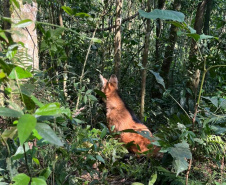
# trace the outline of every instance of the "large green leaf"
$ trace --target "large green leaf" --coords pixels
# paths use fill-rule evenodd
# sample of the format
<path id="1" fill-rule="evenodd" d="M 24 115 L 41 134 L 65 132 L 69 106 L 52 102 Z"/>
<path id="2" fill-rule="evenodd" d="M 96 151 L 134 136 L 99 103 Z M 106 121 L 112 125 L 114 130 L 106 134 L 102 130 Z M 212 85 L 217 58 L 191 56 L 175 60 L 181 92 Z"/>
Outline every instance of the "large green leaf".
<path id="1" fill-rule="evenodd" d="M 96 159 L 101 162 L 104 163 L 105 163 L 105 162 L 101 155 L 96 155 Z"/>
<path id="2" fill-rule="evenodd" d="M 140 17 L 141 16 L 149 19 L 156 20 L 156 19 L 171 20 L 180 22 L 184 22 L 185 15 L 183 13 L 175 11 L 169 10 L 163 10 L 155 9 L 151 12 L 149 12 L 149 13 L 142 10 L 139 10 Z"/>
<path id="3" fill-rule="evenodd" d="M 19 27 L 17 28 L 25 27 L 29 26 L 32 22 L 32 20 L 28 19 L 24 19 L 26 20 L 22 20 L 15 24 L 14 27 Z"/>
<path id="4" fill-rule="evenodd" d="M 103 41 L 101 39 L 95 38 L 91 38 L 92 42 L 97 43 L 101 43 Z"/>
<path id="5" fill-rule="evenodd" d="M 12 178 L 14 179 L 11 179 L 16 182 L 12 184 L 15 185 L 28 185 L 29 181 L 30 181 L 30 177 L 23 173 L 19 174 Z"/>
<path id="6" fill-rule="evenodd" d="M 225 110 L 226 110 L 226 99 L 222 98 L 219 99 L 220 103 L 220 107 Z"/>
<path id="7" fill-rule="evenodd" d="M 198 41 L 200 39 L 200 35 L 195 33 L 188 33 L 187 36 L 192 38 L 196 41 Z"/>
<path id="8" fill-rule="evenodd" d="M 11 3 L 12 1 L 14 5 L 19 9 L 20 9 L 20 5 L 18 1 L 16 0 L 12 0 Z"/>
<path id="9" fill-rule="evenodd" d="M 149 181 L 148 185 L 154 185 L 157 179 L 157 173 L 154 173 L 151 177 Z"/>
<path id="10" fill-rule="evenodd" d="M 19 120 L 18 121 L 17 127 L 18 131 L 19 141 L 20 139 L 20 145 L 22 145 L 28 138 L 32 132 L 32 131 L 35 127 L 36 126 L 36 122 L 37 122 L 35 117 L 34 116 L 29 114 L 24 114 L 26 115 L 21 116 Z"/>
<path id="11" fill-rule="evenodd" d="M 49 115 L 57 115 L 62 113 L 60 112 L 62 112 L 60 108 L 60 104 L 58 103 L 49 103 L 51 104 L 47 104 L 36 110 L 35 114 L 38 115 L 48 116 Z"/>
<path id="12" fill-rule="evenodd" d="M 69 7 L 65 6 L 60 7 L 69 15 L 72 16 L 74 14 L 73 10 Z"/>
<path id="13" fill-rule="evenodd" d="M 0 37 L 3 38 L 7 43 L 8 41 L 8 39 L 5 33 L 1 28 L 0 30 Z"/>
<path id="14" fill-rule="evenodd" d="M 218 97 L 210 97 L 212 98 L 208 97 L 201 97 L 203 98 L 211 101 L 211 102 L 214 106 L 218 107 L 219 105 Z"/>
<path id="15" fill-rule="evenodd" d="M 5 61 L 0 58 L 0 68 L 4 70 L 4 73 L 5 71 L 8 75 L 11 71 L 11 70 L 13 67 L 12 66 L 14 65 L 10 65 L 5 62 Z"/>
<path id="16" fill-rule="evenodd" d="M 154 70 L 149 70 L 155 77 L 156 81 L 160 84 L 165 88 L 165 84 L 163 78 L 159 75 L 160 74 L 153 71 Z"/>
<path id="17" fill-rule="evenodd" d="M 59 138 L 57 136 L 50 126 L 44 123 L 37 123 L 36 128 L 36 129 L 40 135 L 41 136 L 47 141 L 52 144 L 59 146 L 63 146 L 63 144 Z"/>
<path id="18" fill-rule="evenodd" d="M 173 164 L 177 175 L 181 172 L 187 169 L 188 168 L 188 164 L 186 160 L 187 159 L 192 159 L 192 155 L 190 150 L 189 147 L 188 142 L 187 144 L 184 140 L 182 143 L 175 144 L 174 147 L 169 148 L 168 150 L 171 155 L 174 159 L 174 160 Z"/>
<path id="19" fill-rule="evenodd" d="M 51 36 L 59 39 L 58 37 L 61 36 L 64 30 L 65 29 L 61 27 L 59 28 L 50 30 Z"/>
<path id="20" fill-rule="evenodd" d="M 41 176 L 45 178 L 45 180 L 47 180 L 51 174 L 52 172 L 50 168 L 48 167 L 42 171 L 40 175 Z"/>
<path id="21" fill-rule="evenodd" d="M 47 185 L 46 181 L 44 179 L 40 178 L 32 178 L 32 180 L 31 185 Z"/>
<path id="22" fill-rule="evenodd" d="M 3 107 L 0 107 L 0 116 L 10 117 L 17 118 L 23 115 L 22 113 L 15 110 Z"/>
<path id="23" fill-rule="evenodd" d="M 208 35 L 203 34 L 201 35 L 200 36 L 200 40 L 204 39 L 208 39 L 215 38 L 217 39 L 217 37 L 215 37 Z"/>
<path id="24" fill-rule="evenodd" d="M 37 106 L 42 107 L 45 105 L 41 103 L 35 96 L 31 95 L 30 97 Z"/>
<path id="25" fill-rule="evenodd" d="M 13 69 L 9 75 L 9 78 L 14 79 L 22 79 L 32 77 L 32 74 L 28 71 L 26 71 L 26 70 L 22 68 L 17 66 L 18 67 L 13 68 Z"/>

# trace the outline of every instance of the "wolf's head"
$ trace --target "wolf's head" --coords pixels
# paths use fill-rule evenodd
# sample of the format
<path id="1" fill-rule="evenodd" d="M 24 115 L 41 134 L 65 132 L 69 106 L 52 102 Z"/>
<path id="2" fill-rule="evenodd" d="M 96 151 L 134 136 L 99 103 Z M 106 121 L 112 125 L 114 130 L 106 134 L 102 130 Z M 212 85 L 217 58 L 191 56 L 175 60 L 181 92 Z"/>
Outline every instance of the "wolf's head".
<path id="1" fill-rule="evenodd" d="M 118 90 L 118 80 L 116 76 L 117 75 L 111 75 L 110 79 L 108 80 L 101 75 L 100 76 L 101 83 L 102 87 L 101 90 L 104 94 L 105 92 L 106 97 L 110 96 L 110 95 Z"/>

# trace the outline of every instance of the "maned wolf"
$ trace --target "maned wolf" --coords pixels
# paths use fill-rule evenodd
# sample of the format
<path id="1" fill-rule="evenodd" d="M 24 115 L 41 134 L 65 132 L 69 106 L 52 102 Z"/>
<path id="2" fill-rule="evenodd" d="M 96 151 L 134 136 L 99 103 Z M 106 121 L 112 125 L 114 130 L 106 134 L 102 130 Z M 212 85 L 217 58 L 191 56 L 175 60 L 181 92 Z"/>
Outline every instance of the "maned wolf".
<path id="1" fill-rule="evenodd" d="M 102 92 L 106 95 L 106 99 L 104 101 L 106 104 L 106 114 L 108 125 L 110 132 L 112 128 L 114 128 L 113 132 L 123 131 L 124 130 L 128 129 L 132 129 L 136 131 L 145 131 L 149 133 L 151 137 L 153 135 L 152 134 L 148 128 L 143 124 L 139 122 L 129 110 L 118 94 L 118 80 L 116 76 L 112 75 L 109 80 L 105 79 L 101 74 L 100 77 L 102 84 Z M 148 146 L 152 142 L 148 139 L 139 134 L 135 133 L 127 132 L 122 132 L 120 135 L 120 140 L 125 143 L 133 143 L 133 144 L 129 146 L 128 150 L 131 152 L 136 153 L 141 153 L 149 150 Z M 153 146 L 153 151 L 152 155 L 156 156 L 157 155 L 160 148 Z M 139 147 L 136 146 L 139 145 Z"/>

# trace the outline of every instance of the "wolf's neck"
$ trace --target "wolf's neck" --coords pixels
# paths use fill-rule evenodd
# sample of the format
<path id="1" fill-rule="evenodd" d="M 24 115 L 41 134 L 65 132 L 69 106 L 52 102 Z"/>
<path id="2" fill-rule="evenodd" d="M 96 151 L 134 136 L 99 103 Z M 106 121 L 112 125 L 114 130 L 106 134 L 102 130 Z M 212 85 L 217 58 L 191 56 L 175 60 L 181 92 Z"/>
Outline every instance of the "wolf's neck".
<path id="1" fill-rule="evenodd" d="M 118 94 L 117 93 L 109 97 L 107 97 L 106 106 L 107 110 L 109 110 L 109 111 L 114 109 L 121 110 L 119 109 L 123 109 L 125 108 L 125 104 L 124 103 Z"/>

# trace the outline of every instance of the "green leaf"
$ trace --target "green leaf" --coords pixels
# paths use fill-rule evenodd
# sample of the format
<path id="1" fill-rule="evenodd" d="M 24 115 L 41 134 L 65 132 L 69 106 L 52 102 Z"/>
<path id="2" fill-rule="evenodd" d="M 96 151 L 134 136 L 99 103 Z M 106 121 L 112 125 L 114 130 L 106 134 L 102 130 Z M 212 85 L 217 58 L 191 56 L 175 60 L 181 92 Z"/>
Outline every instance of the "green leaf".
<path id="1" fill-rule="evenodd" d="M 9 78 L 14 79 L 22 79 L 32 77 L 32 74 L 28 71 L 26 71 L 26 70 L 22 68 L 17 66 L 18 67 L 13 68 L 13 69 L 9 75 Z"/>
<path id="2" fill-rule="evenodd" d="M 40 178 L 32 178 L 32 180 L 31 185 L 47 185 L 46 181 L 44 179 Z"/>
<path id="3" fill-rule="evenodd" d="M 104 158 L 103 160 L 102 156 L 98 155 L 96 155 L 96 159 L 103 163 L 105 163 Z"/>
<path id="4" fill-rule="evenodd" d="M 154 185 L 157 179 L 157 173 L 156 173 L 152 175 L 150 180 L 149 181 L 148 185 Z"/>
<path id="5" fill-rule="evenodd" d="M 36 129 L 33 129 L 33 136 L 39 140 L 43 139 L 42 138 L 42 136 L 40 136 L 40 135 Z"/>
<path id="6" fill-rule="evenodd" d="M 63 146 L 63 144 L 59 138 L 57 136 L 50 126 L 44 123 L 37 123 L 36 128 L 36 129 L 41 136 L 47 141 L 52 144 L 59 146 Z"/>
<path id="7" fill-rule="evenodd" d="M 10 73 L 13 65 L 10 65 L 5 62 L 5 61 L 0 58 L 0 69 L 1 67 L 4 71 L 5 72 L 8 74 Z"/>
<path id="8" fill-rule="evenodd" d="M 106 98 L 106 95 L 101 91 L 97 89 L 94 89 L 95 94 L 96 93 L 103 98 L 107 99 Z"/>
<path id="9" fill-rule="evenodd" d="M 176 170 L 176 175 L 177 175 L 182 172 L 188 169 L 188 164 L 186 160 L 179 160 L 175 159 L 173 162 L 173 165 Z"/>
<path id="10" fill-rule="evenodd" d="M 176 171 L 177 176 L 180 172 L 181 172 L 187 169 L 188 168 L 188 164 L 186 160 L 187 159 L 192 159 L 192 155 L 190 150 L 189 147 L 188 142 L 187 144 L 184 140 L 182 143 L 175 144 L 174 147 L 170 147 L 168 150 L 171 155 L 174 159 L 174 161 L 173 165 Z"/>
<path id="11" fill-rule="evenodd" d="M 62 113 L 61 109 L 60 108 L 60 104 L 56 102 L 57 103 L 53 103 L 47 104 L 43 106 L 36 110 L 35 114 L 37 115 L 41 115 L 45 116 L 50 115 L 58 115 Z"/>
<path id="12" fill-rule="evenodd" d="M 142 10 L 139 10 L 140 17 L 141 15 L 142 17 L 154 20 L 158 19 L 167 20 L 171 20 L 180 22 L 184 22 L 185 15 L 183 13 L 175 11 L 169 10 L 163 10 L 155 9 L 151 12 L 149 12 L 149 13 Z"/>
<path id="13" fill-rule="evenodd" d="M 62 34 L 64 30 L 65 29 L 61 27 L 54 30 L 51 30 L 51 35 L 56 38 L 57 38 L 62 35 Z"/>
<path id="14" fill-rule="evenodd" d="M 195 33 L 188 33 L 187 36 L 192 38 L 196 41 L 198 41 L 200 39 L 200 35 Z"/>
<path id="15" fill-rule="evenodd" d="M 210 97 L 212 98 L 208 97 L 201 97 L 203 98 L 211 101 L 211 102 L 214 106 L 218 108 L 219 104 L 218 99 L 218 97 Z"/>
<path id="16" fill-rule="evenodd" d="M 16 153 L 12 156 L 12 159 L 15 160 L 19 159 L 23 157 L 24 157 L 24 151 L 23 146 L 19 146 L 17 149 Z M 29 149 L 28 143 L 24 143 L 25 147 L 25 151 L 26 153 Z"/>
<path id="17" fill-rule="evenodd" d="M 210 39 L 215 37 L 212 36 L 203 34 L 201 35 L 200 36 L 200 40 L 205 39 Z"/>
<path id="18" fill-rule="evenodd" d="M 1 28 L 0 31 L 0 37 L 2 38 L 7 42 L 8 42 L 8 38 L 6 37 L 5 33 Z"/>
<path id="19" fill-rule="evenodd" d="M 107 133 L 107 129 L 108 130 L 105 126 L 101 133 L 100 137 L 101 139 L 105 137 Z"/>
<path id="20" fill-rule="evenodd" d="M 10 59 L 14 58 L 14 57 L 16 54 L 18 50 L 18 49 L 17 45 L 16 47 L 12 48 L 9 47 L 7 52 L 6 55 L 7 58 Z M 18 44 L 13 44 L 16 45 Z M 12 45 L 11 44 L 11 46 L 12 46 Z"/>
<path id="21" fill-rule="evenodd" d="M 23 144 L 28 138 L 32 132 L 32 131 L 35 127 L 36 126 L 36 122 L 37 122 L 35 117 L 34 116 L 29 114 L 24 114 L 26 115 L 21 116 L 19 120 L 18 121 L 17 127 L 18 131 L 18 136 L 20 141 L 20 145 L 24 145 Z"/>
<path id="22" fill-rule="evenodd" d="M 22 116 L 24 114 L 22 108 L 23 107 L 21 107 L 12 100 L 11 102 L 10 100 L 6 102 L 10 105 L 8 106 L 12 108 L 12 109 L 17 111 L 21 113 Z"/>
<path id="23" fill-rule="evenodd" d="M 86 13 L 82 12 L 78 13 L 76 13 L 75 16 L 78 16 L 83 18 L 86 17 L 90 17 L 90 15 Z"/>
<path id="24" fill-rule="evenodd" d="M 15 110 L 3 107 L 0 107 L 0 116 L 10 117 L 15 118 L 17 118 L 23 115 L 22 113 Z"/>
<path id="25" fill-rule="evenodd" d="M 85 95 L 84 94 L 83 99 L 83 100 L 86 105 L 87 101 L 87 96 Z"/>
<path id="26" fill-rule="evenodd" d="M 226 99 L 222 98 L 219 99 L 220 103 L 220 107 L 225 110 L 226 110 Z"/>
<path id="27" fill-rule="evenodd" d="M 97 101 L 97 98 L 94 96 L 89 94 L 88 97 L 91 101 Z"/>
<path id="28" fill-rule="evenodd" d="M 15 6 L 19 9 L 20 9 L 20 5 L 18 1 L 16 0 L 11 0 Z"/>
<path id="29" fill-rule="evenodd" d="M 165 84 L 163 78 L 159 75 L 160 74 L 153 71 L 154 70 L 149 70 L 155 77 L 156 81 L 160 84 L 165 88 Z"/>
<path id="30" fill-rule="evenodd" d="M 40 175 L 41 176 L 45 178 L 45 180 L 47 180 L 51 174 L 52 172 L 50 168 L 48 167 L 42 171 Z"/>
<path id="31" fill-rule="evenodd" d="M 17 128 L 16 127 L 13 127 L 5 129 L 3 133 L 1 135 L 2 139 L 3 138 L 6 142 L 8 138 L 13 139 L 14 136 L 17 132 Z"/>
<path id="32" fill-rule="evenodd" d="M 71 110 L 68 108 L 61 107 L 60 110 L 61 108 L 61 113 L 66 115 L 69 119 L 73 119 L 72 118 Z"/>
<path id="33" fill-rule="evenodd" d="M 72 16 L 73 15 L 73 11 L 70 7 L 64 6 L 60 7 L 69 15 Z"/>
<path id="34" fill-rule="evenodd" d="M 138 182 L 134 182 L 130 185 L 145 185 L 142 183 Z"/>
<path id="35" fill-rule="evenodd" d="M 20 28 L 29 26 L 32 22 L 32 20 L 28 19 L 24 19 L 26 20 L 22 20 L 15 24 L 14 27 L 16 27 Z"/>
<path id="36" fill-rule="evenodd" d="M 3 70 L 0 70 L 0 79 L 2 79 L 6 77 L 6 75 Z"/>
<path id="37" fill-rule="evenodd" d="M 42 107 L 45 105 L 41 103 L 35 96 L 31 95 L 30 97 L 37 106 Z"/>
<path id="38" fill-rule="evenodd" d="M 216 126 L 212 125 L 211 127 L 210 125 L 211 130 L 213 130 L 215 134 L 220 135 L 221 134 L 225 134 L 226 132 L 226 128 L 224 127 Z"/>
<path id="39" fill-rule="evenodd" d="M 196 32 L 196 30 L 191 27 L 187 25 L 188 28 L 191 34 L 195 34 Z"/>
<path id="40" fill-rule="evenodd" d="M 101 43 L 103 41 L 101 39 L 95 38 L 91 38 L 91 41 L 95 43 Z"/>
<path id="41" fill-rule="evenodd" d="M 28 185 L 29 181 L 30 181 L 30 177 L 23 173 L 19 174 L 15 176 L 14 176 L 12 180 L 16 182 L 12 184 L 15 185 Z"/>
<path id="42" fill-rule="evenodd" d="M 40 163 L 38 159 L 36 158 L 32 158 L 33 161 L 38 165 L 40 165 Z"/>

